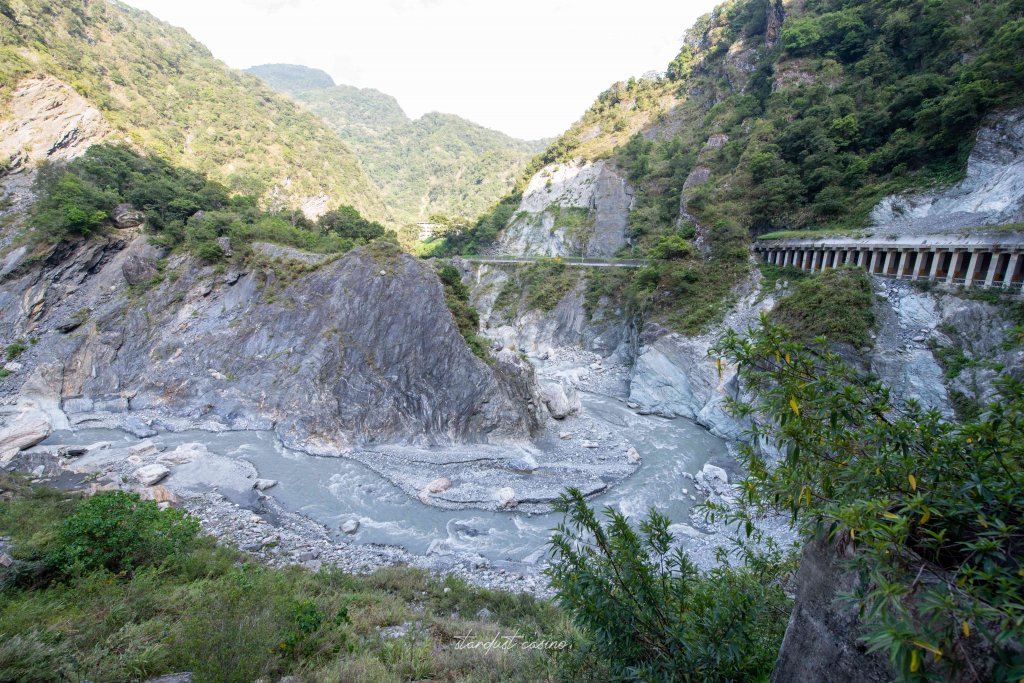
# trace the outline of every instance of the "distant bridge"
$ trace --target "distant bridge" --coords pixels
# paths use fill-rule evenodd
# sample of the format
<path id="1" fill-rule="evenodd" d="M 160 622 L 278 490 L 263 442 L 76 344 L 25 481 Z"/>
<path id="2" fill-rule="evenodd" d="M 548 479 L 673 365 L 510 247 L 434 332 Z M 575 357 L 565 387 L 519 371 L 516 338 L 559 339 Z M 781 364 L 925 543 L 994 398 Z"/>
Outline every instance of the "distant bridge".
<path id="1" fill-rule="evenodd" d="M 648 264 L 647 260 L 586 257 L 573 257 L 567 256 L 557 257 L 535 256 L 513 256 L 498 255 L 494 256 L 463 256 L 462 259 L 469 262 L 498 264 L 509 263 L 536 263 L 540 262 L 559 263 L 569 266 L 600 267 L 641 268 Z"/>
<path id="2" fill-rule="evenodd" d="M 844 265 L 853 265 L 864 268 L 871 274 L 895 279 L 936 281 L 952 285 L 1010 289 L 1021 289 L 1024 278 L 1024 235 L 1017 233 L 1002 235 L 959 236 L 941 234 L 911 237 L 854 239 L 848 238 L 758 240 L 751 247 L 763 262 L 783 267 L 797 268 L 805 272 L 814 273 Z"/>

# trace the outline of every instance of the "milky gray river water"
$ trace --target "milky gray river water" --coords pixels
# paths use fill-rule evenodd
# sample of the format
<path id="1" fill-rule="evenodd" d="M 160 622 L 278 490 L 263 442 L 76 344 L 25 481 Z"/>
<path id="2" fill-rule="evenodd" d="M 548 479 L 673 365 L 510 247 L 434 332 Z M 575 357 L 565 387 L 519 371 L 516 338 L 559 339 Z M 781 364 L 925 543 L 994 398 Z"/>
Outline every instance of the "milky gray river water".
<path id="1" fill-rule="evenodd" d="M 355 542 L 399 545 L 416 554 L 451 551 L 478 553 L 495 562 L 534 562 L 540 557 L 550 532 L 562 519 L 558 513 L 535 514 L 474 510 L 450 511 L 423 504 L 360 463 L 350 459 L 317 457 L 284 448 L 271 432 L 236 432 L 214 433 L 194 431 L 175 433 L 161 433 L 152 440 L 171 448 L 185 442 L 202 442 L 214 453 L 246 459 L 256 467 L 261 477 L 280 481 L 269 491 L 285 508 L 299 512 L 336 530 L 341 522 L 354 517 L 361 521 Z M 600 506 L 610 505 L 633 517 L 654 506 L 675 521 L 686 521 L 691 502 L 682 491 L 688 482 L 682 476 L 683 472 L 696 473 L 710 457 L 726 454 L 725 442 L 690 421 L 638 415 L 619 401 L 587 393 L 583 397 L 585 411 L 610 426 L 643 455 L 642 467 L 633 475 L 591 501 Z M 135 440 L 119 432 L 92 429 L 53 435 L 50 441 L 85 443 L 101 439 L 129 442 Z"/>

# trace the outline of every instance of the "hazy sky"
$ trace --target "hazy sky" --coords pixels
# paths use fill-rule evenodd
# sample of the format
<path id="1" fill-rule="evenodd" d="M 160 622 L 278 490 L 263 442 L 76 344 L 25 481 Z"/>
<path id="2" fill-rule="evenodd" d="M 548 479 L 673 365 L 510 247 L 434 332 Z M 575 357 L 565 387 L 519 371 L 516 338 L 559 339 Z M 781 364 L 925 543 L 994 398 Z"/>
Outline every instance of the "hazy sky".
<path id="1" fill-rule="evenodd" d="M 684 30 L 721 0 L 126 0 L 131 4 L 185 29 L 211 49 L 214 55 L 236 68 L 275 62 L 302 64 L 327 70 L 338 83 L 375 88 L 395 96 L 413 118 L 429 111 L 450 112 L 521 138 L 553 137 L 566 129 L 610 83 L 652 70 L 663 70 L 679 49 Z"/>

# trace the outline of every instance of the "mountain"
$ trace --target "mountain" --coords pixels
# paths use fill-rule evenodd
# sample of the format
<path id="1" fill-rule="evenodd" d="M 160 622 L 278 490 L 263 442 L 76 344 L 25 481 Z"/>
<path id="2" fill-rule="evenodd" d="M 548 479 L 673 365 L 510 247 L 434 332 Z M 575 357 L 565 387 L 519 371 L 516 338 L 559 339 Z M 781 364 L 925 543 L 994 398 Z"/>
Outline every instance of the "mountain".
<path id="1" fill-rule="evenodd" d="M 476 217 L 510 190 L 530 159 L 544 147 L 545 141 L 521 141 L 450 114 L 430 113 L 416 120 L 410 120 L 393 97 L 375 90 L 326 83 L 323 72 L 303 66 L 272 64 L 252 67 L 249 71 L 280 92 L 288 94 L 325 120 L 355 150 L 368 174 L 380 189 L 391 212 L 401 222 L 408 223 L 427 220 L 433 214 L 466 217 Z"/>
<path id="2" fill-rule="evenodd" d="M 116 2 L 71 0 L 62 3 L 0 2 L 0 105 L 7 109 L 24 94 L 33 78 L 48 76 L 47 87 L 57 101 L 79 96 L 107 122 L 110 134 L 169 160 L 211 175 L 234 191 L 263 196 L 269 205 L 301 207 L 311 215 L 349 203 L 371 219 L 387 218 L 385 205 L 350 149 L 318 118 L 302 110 L 252 76 L 228 68 L 186 32 L 158 20 L 149 14 Z"/>

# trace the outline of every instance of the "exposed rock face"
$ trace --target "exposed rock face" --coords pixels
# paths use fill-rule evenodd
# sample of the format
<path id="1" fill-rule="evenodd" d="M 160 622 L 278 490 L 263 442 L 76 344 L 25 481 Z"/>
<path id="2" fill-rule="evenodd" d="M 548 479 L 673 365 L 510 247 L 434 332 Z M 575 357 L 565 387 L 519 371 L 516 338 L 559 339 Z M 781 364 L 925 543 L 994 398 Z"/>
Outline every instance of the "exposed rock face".
<path id="1" fill-rule="evenodd" d="M 142 225 L 145 220 L 145 215 L 130 204 L 119 204 L 111 213 L 111 218 L 118 229 L 126 229 L 136 227 Z"/>
<path id="2" fill-rule="evenodd" d="M 843 571 L 837 560 L 849 550 L 845 548 L 837 548 L 825 538 L 811 542 L 805 547 L 796 581 L 797 591 L 794 608 L 771 680 L 778 683 L 793 681 L 829 681 L 857 683 L 888 682 L 896 678 L 881 654 L 868 654 L 864 645 L 858 642 L 860 626 L 856 607 L 843 607 L 837 601 L 841 593 L 852 591 L 857 586 L 857 575 Z"/>
<path id="3" fill-rule="evenodd" d="M 538 425 L 532 370 L 513 353 L 499 354 L 491 366 L 471 354 L 445 305 L 441 283 L 425 263 L 397 252 L 359 249 L 290 284 L 281 284 L 271 269 L 223 276 L 184 257 L 173 257 L 166 267 L 179 273 L 130 303 L 124 287 L 125 266 L 161 255 L 140 236 L 85 242 L 70 253 L 53 253 L 43 266 L 0 285 L 0 337 L 18 337 L 31 330 L 42 339 L 35 349 L 41 358 L 57 359 L 58 395 L 79 411 L 72 420 L 87 423 L 96 412 L 124 412 L 124 422 L 141 414 L 204 428 L 275 428 L 288 443 L 314 453 L 337 454 L 360 442 L 412 442 L 419 443 L 482 442 L 495 437 L 527 437 Z M 45 333 L 83 309 L 89 311 L 88 320 L 71 334 Z"/>
<path id="4" fill-rule="evenodd" d="M 545 167 L 531 178 L 516 215 L 502 234 L 499 246 L 501 253 L 519 255 L 574 256 L 611 256 L 626 244 L 625 232 L 634 192 L 620 171 L 610 162 L 602 160 L 593 163 L 574 161 Z M 574 210 L 587 212 L 587 219 L 582 223 L 562 219 L 561 212 Z"/>
<path id="5" fill-rule="evenodd" d="M 968 162 L 966 176 L 963 181 L 945 190 L 914 195 L 885 197 L 871 213 L 872 223 L 879 228 L 907 234 L 943 232 L 968 227 L 1024 222 L 1024 110 L 992 115 L 979 131 Z"/>
<path id="6" fill-rule="evenodd" d="M 738 398 L 740 388 L 736 379 L 734 368 L 723 362 L 719 371 L 718 359 L 709 356 L 709 350 L 728 328 L 743 330 L 755 324 L 761 312 L 769 310 L 775 302 L 772 295 L 760 296 L 760 275 L 755 271 L 753 279 L 740 285 L 746 292 L 738 291 L 740 301 L 723 322 L 701 336 L 689 337 L 672 332 L 652 323 L 647 324 L 641 337 L 630 381 L 630 401 L 639 405 L 641 410 L 669 417 L 684 417 L 695 420 L 715 434 L 730 439 L 740 439 L 749 425 L 729 415 L 725 408 L 726 398 Z"/>
<path id="7" fill-rule="evenodd" d="M 4 465 L 21 450 L 28 448 L 42 441 L 51 433 L 52 424 L 47 414 L 32 404 L 27 404 L 22 406 L 9 416 L 5 425 L 0 430 L 0 465 Z"/>
<path id="8" fill-rule="evenodd" d="M 7 161 L 14 170 L 48 160 L 66 160 L 80 155 L 90 146 L 111 135 L 112 129 L 99 112 L 69 86 L 50 76 L 23 80 L 14 88 L 8 108 L 11 117 L 0 123 L 0 159 Z"/>
<path id="9" fill-rule="evenodd" d="M 589 315 L 585 307 L 586 272 L 579 270 L 580 280 L 574 288 L 567 292 L 552 311 L 518 310 L 512 315 L 495 308 L 495 302 L 505 283 L 518 265 L 474 264 L 456 261 L 465 283 L 470 289 L 472 302 L 480 314 L 482 333 L 502 346 L 525 349 L 528 353 L 542 354 L 562 346 L 578 346 L 606 357 L 615 353 L 628 357 L 633 339 L 633 322 L 622 307 L 610 299 L 603 297 Z"/>
<path id="10" fill-rule="evenodd" d="M 158 272 L 155 263 L 151 260 L 134 254 L 127 257 L 122 266 L 122 271 L 127 282 L 131 285 L 135 285 L 150 281 L 156 276 Z"/>

